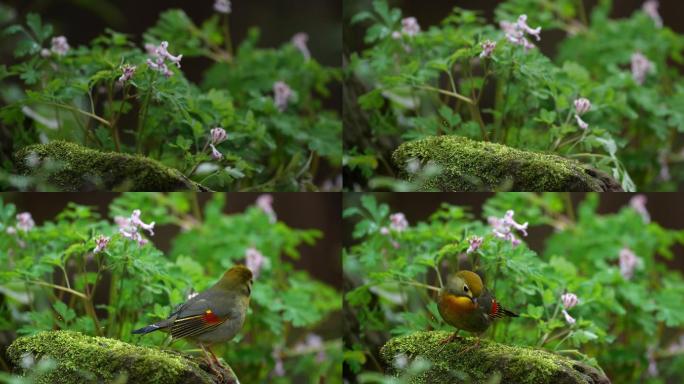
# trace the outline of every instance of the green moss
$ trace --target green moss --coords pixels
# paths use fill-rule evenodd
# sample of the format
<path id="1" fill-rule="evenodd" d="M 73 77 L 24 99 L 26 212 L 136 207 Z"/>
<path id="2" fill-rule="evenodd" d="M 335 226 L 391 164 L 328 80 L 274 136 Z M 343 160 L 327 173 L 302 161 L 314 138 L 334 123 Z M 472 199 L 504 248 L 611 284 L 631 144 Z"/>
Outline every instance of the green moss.
<path id="1" fill-rule="evenodd" d="M 45 331 L 32 336 L 22 337 L 14 341 L 7 350 L 10 360 L 20 368 L 24 359 L 29 355 L 36 361 L 46 358 L 55 360 L 57 364 L 55 369 L 40 374 L 37 383 L 41 384 L 46 383 L 67 384 L 109 382 L 115 381 L 125 383 L 214 383 L 213 376 L 203 370 L 198 361 L 174 353 L 153 348 L 136 346 L 108 338 L 86 336 L 77 332 L 67 331 Z M 238 383 L 234 373 L 230 370 L 232 383 Z"/>
<path id="2" fill-rule="evenodd" d="M 18 171 L 23 174 L 30 174 L 47 171 L 47 181 L 61 191 L 109 190 L 158 191 L 191 190 L 204 191 L 208 189 L 188 179 L 179 171 L 165 166 L 156 161 L 143 157 L 111 152 L 101 152 L 72 143 L 60 141 L 55 141 L 47 144 L 40 144 L 28 146 L 18 151 L 15 156 Z M 28 164 L 39 160 L 42 167 L 33 167 Z"/>
<path id="3" fill-rule="evenodd" d="M 546 351 L 524 347 L 512 346 L 481 339 L 479 346 L 475 346 L 475 338 L 465 337 L 448 344 L 440 343 L 451 333 L 442 331 L 420 332 L 392 339 L 383 346 L 380 353 L 391 374 L 400 375 L 405 374 L 410 377 L 409 382 L 415 384 L 436 383 L 483 382 L 495 375 L 500 375 L 501 383 L 517 383 L 521 384 L 542 383 L 575 384 L 610 383 L 606 376 L 597 370 L 582 363 Z M 428 362 L 421 370 L 412 363 L 420 357 Z M 402 366 L 397 363 L 403 355 L 408 361 Z"/>
<path id="4" fill-rule="evenodd" d="M 524 151 L 498 144 L 475 141 L 463 137 L 453 136 L 437 136 L 404 143 L 392 155 L 394 163 L 399 169 L 401 177 L 413 181 L 418 181 L 422 190 L 461 191 L 496 190 L 505 189 L 519 191 L 606 191 L 621 190 L 620 186 L 607 175 L 596 170 L 585 167 L 581 163 L 554 155 Z M 412 159 L 417 159 L 423 164 L 433 162 L 442 168 L 439 175 L 419 180 L 411 180 L 414 176 L 405 171 L 407 162 Z"/>

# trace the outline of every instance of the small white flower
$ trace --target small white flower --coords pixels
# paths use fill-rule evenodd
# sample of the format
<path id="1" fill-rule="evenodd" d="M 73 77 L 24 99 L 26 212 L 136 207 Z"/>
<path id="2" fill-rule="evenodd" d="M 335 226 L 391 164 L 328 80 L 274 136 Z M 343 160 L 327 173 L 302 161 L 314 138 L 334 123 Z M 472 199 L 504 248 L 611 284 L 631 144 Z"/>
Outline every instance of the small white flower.
<path id="1" fill-rule="evenodd" d="M 480 58 L 491 57 L 492 54 L 496 46 L 496 42 L 493 42 L 489 40 L 485 40 L 481 45 L 483 50 L 482 51 L 479 56 Z"/>
<path id="2" fill-rule="evenodd" d="M 564 308 L 562 311 L 566 321 L 569 325 L 572 325 L 576 323 L 576 320 L 571 316 L 569 314 Z"/>
<path id="3" fill-rule="evenodd" d="M 381 227 L 379 231 L 381 235 L 383 235 L 385 236 L 390 234 L 390 231 L 388 227 L 384 226 L 382 227 Z"/>
<path id="4" fill-rule="evenodd" d="M 17 231 L 15 227 L 14 226 L 10 226 L 6 228 L 5 232 L 10 235 L 16 235 Z"/>
<path id="5" fill-rule="evenodd" d="M 229 0 L 216 0 L 213 7 L 215 11 L 221 13 L 225 14 L 229 14 L 232 12 L 231 1 Z"/>
<path id="6" fill-rule="evenodd" d="M 52 53 L 51 52 L 49 49 L 43 48 L 40 52 L 41 57 L 45 58 L 50 57 Z"/>
<path id="7" fill-rule="evenodd" d="M 581 98 L 574 100 L 574 103 L 576 114 L 581 115 L 582 115 L 590 110 L 592 106 L 590 101 L 586 98 Z"/>
<path id="8" fill-rule="evenodd" d="M 409 18 L 404 18 L 401 23 L 402 23 L 402 33 L 410 37 L 416 36 L 421 30 L 416 18 L 414 17 L 407 17 Z"/>
<path id="9" fill-rule="evenodd" d="M 390 220 L 391 224 L 390 225 L 391 229 L 398 232 L 402 232 L 408 228 L 409 224 L 404 214 L 400 212 L 390 215 Z"/>
<path id="10" fill-rule="evenodd" d="M 660 28 L 663 26 L 663 22 L 662 18 L 659 14 L 658 10 L 659 6 L 659 2 L 656 0 L 648 0 L 642 5 L 642 9 L 655 23 L 658 28 Z"/>
<path id="11" fill-rule="evenodd" d="M 291 88 L 285 82 L 281 81 L 277 81 L 273 86 L 274 98 L 275 104 L 280 112 L 284 112 L 293 96 L 293 92 Z"/>
<path id="12" fill-rule="evenodd" d="M 671 180 L 671 176 L 669 168 L 668 159 L 668 150 L 664 150 L 659 152 L 658 161 L 660 166 L 659 177 L 662 181 L 669 181 Z"/>
<path id="13" fill-rule="evenodd" d="M 24 212 L 16 215 L 17 225 L 16 223 L 16 228 L 19 230 L 26 232 L 30 231 L 31 229 L 35 227 L 35 223 L 33 219 L 32 220 L 32 215 L 28 212 Z"/>
<path id="14" fill-rule="evenodd" d="M 227 134 L 225 130 L 220 127 L 216 127 L 210 130 L 211 142 L 212 144 L 217 145 L 226 140 L 227 138 Z"/>
<path id="15" fill-rule="evenodd" d="M 173 74 L 166 64 L 166 60 L 167 60 L 174 64 L 179 68 L 181 67 L 180 62 L 183 56 L 183 55 L 174 56 L 168 52 L 168 47 L 169 43 L 167 41 L 163 41 L 158 47 L 147 43 L 145 46 L 146 51 L 153 57 L 146 60 L 148 66 L 152 69 L 162 73 L 165 77 L 169 77 Z"/>
<path id="16" fill-rule="evenodd" d="M 575 118 L 578 125 L 580 129 L 585 130 L 590 126 L 586 123 L 586 122 L 581 119 L 579 115 L 575 114 Z"/>
<path id="17" fill-rule="evenodd" d="M 62 56 L 66 55 L 70 48 L 70 47 L 65 36 L 58 36 L 52 38 L 51 43 L 52 44 L 51 49 L 52 52 L 60 56 Z"/>
<path id="18" fill-rule="evenodd" d="M 571 293 L 566 293 L 561 296 L 561 300 L 563 305 L 565 309 L 569 309 L 575 306 L 579 303 L 579 299 L 578 298 L 575 294 Z"/>
<path id="19" fill-rule="evenodd" d="M 634 52 L 631 57 L 631 69 L 633 77 L 635 81 L 638 85 L 642 85 L 648 73 L 652 72 L 654 68 L 654 64 L 645 56 L 639 52 Z"/>
<path id="20" fill-rule="evenodd" d="M 251 247 L 246 250 L 245 255 L 245 264 L 247 268 L 251 270 L 255 277 L 256 278 L 259 274 L 262 267 L 265 261 L 265 257 L 254 247 Z"/>
<path id="21" fill-rule="evenodd" d="M 309 37 L 306 33 L 301 32 L 294 35 L 291 40 L 292 44 L 300 51 L 306 60 L 308 60 L 312 57 L 309 50 L 307 44 Z"/>
<path id="22" fill-rule="evenodd" d="M 212 158 L 215 160 L 220 160 L 223 158 L 223 154 L 217 150 L 213 144 L 209 144 L 210 147 L 212 151 Z"/>
<path id="23" fill-rule="evenodd" d="M 391 35 L 392 38 L 396 40 L 397 40 L 401 39 L 402 35 L 399 31 L 393 31 Z"/>

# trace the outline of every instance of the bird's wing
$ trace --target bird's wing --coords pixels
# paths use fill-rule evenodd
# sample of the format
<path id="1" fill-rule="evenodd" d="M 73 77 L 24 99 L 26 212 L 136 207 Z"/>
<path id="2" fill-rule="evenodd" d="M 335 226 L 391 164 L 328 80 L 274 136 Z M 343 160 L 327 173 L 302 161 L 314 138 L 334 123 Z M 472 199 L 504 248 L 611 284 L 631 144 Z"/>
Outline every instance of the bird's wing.
<path id="1" fill-rule="evenodd" d="M 478 303 L 483 312 L 488 316 L 492 318 L 502 318 L 507 316 L 510 317 L 517 317 L 518 315 L 502 307 L 496 300 L 493 295 L 486 290 L 478 299 Z"/>
<path id="2" fill-rule="evenodd" d="M 217 315 L 210 305 L 209 301 L 199 297 L 197 300 L 193 300 L 186 303 L 174 313 L 176 317 L 171 325 L 170 330 L 171 336 L 175 339 L 186 337 L 193 337 L 211 331 L 226 321 L 230 317 Z"/>

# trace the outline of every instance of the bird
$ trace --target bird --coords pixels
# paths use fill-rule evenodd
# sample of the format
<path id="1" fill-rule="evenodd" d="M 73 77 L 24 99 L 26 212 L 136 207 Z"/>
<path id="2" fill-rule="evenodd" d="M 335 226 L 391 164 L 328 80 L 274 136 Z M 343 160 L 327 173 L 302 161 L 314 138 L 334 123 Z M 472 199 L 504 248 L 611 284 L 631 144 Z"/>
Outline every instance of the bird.
<path id="1" fill-rule="evenodd" d="M 184 338 L 199 344 L 212 370 L 217 374 L 222 375 L 214 366 L 214 361 L 221 368 L 221 364 L 211 349 L 211 345 L 230 341 L 243 327 L 249 305 L 253 281 L 253 275 L 250 269 L 242 265 L 236 265 L 226 271 L 218 282 L 206 290 L 194 296 L 184 303 L 177 306 L 167 319 L 149 325 L 132 331 L 133 334 L 145 334 L 159 330 L 169 332 L 173 340 Z M 211 353 L 212 360 L 208 357 L 207 350 Z"/>
<path id="2" fill-rule="evenodd" d="M 446 344 L 457 339 L 459 330 L 463 330 L 477 334 L 477 341 L 475 346 L 479 346 L 479 337 L 490 325 L 494 320 L 506 317 L 518 317 L 517 314 L 501 306 L 484 286 L 481 277 L 472 271 L 462 270 L 449 277 L 445 286 L 440 289 L 438 300 L 438 310 L 444 321 L 458 330 L 441 342 Z"/>

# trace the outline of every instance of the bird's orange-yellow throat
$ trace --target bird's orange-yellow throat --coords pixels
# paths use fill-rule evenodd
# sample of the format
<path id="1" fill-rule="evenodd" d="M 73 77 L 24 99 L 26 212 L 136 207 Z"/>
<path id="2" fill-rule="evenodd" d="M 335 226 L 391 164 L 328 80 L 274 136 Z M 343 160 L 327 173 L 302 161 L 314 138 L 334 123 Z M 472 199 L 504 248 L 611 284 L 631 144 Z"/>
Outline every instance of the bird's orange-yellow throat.
<path id="1" fill-rule="evenodd" d="M 450 342 L 458 337 L 458 330 L 463 330 L 474 333 L 478 336 L 486 330 L 495 319 L 506 317 L 518 317 L 518 315 L 502 307 L 484 286 L 480 276 L 471 271 L 464 270 L 456 273 L 449 278 L 446 285 L 440 291 L 438 299 L 438 309 L 444 321 L 458 329 L 454 334 L 443 341 Z M 479 339 L 476 345 L 479 345 Z"/>

